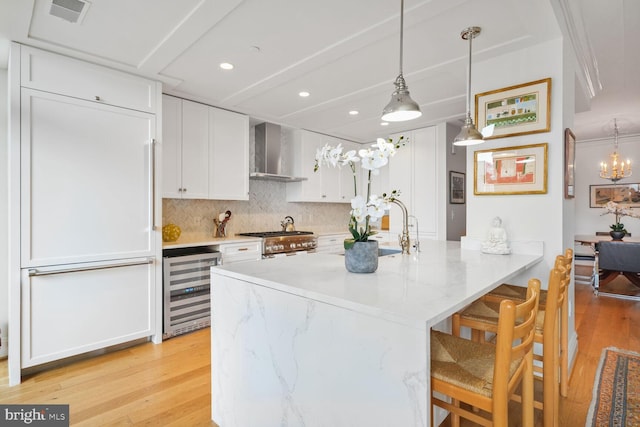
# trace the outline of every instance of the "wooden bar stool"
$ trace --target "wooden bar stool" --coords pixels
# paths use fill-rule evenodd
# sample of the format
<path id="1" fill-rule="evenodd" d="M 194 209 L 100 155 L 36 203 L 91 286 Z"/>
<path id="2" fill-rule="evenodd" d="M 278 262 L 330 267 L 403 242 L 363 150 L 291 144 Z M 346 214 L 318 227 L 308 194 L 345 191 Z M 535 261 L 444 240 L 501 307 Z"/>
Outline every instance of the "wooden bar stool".
<path id="1" fill-rule="evenodd" d="M 556 259 L 555 267 L 550 271 L 545 310 L 538 310 L 534 341 L 543 345 L 543 356 L 533 354 L 534 359 L 542 362 L 542 367 L 534 366 L 534 371 L 542 374 L 543 388 L 543 401 L 534 401 L 534 407 L 543 410 L 544 426 L 549 427 L 558 425 L 559 386 L 560 348 L 559 330 L 561 308 L 565 299 L 566 292 L 570 279 L 564 266 L 565 261 L 564 256 L 560 255 Z M 499 313 L 499 302 L 492 298 L 483 297 L 453 316 L 453 334 L 459 337 L 460 327 L 469 327 L 475 332 L 472 336 L 474 340 L 482 342 L 486 332 L 496 333 L 498 329 Z"/>
<path id="2" fill-rule="evenodd" d="M 508 423 L 508 403 L 518 385 L 522 383 L 522 426 L 533 427 L 533 345 L 540 287 L 540 280 L 529 279 L 527 301 L 517 304 L 506 299 L 500 303 L 498 320 L 496 345 L 475 342 L 438 331 L 431 331 L 431 403 L 451 412 L 452 427 L 459 427 L 461 416 L 484 426 L 506 427 Z M 460 406 L 460 402 L 490 413 L 491 419 Z M 453 403 L 447 403 L 433 394 L 440 393 L 450 397 Z"/>
<path id="3" fill-rule="evenodd" d="M 569 328 L 568 293 L 569 287 L 567 286 L 565 290 L 565 294 L 561 311 L 561 321 L 560 344 L 561 348 L 560 359 L 560 394 L 564 397 L 568 396 L 569 371 L 568 364 L 568 342 Z M 499 300 L 507 298 L 517 302 L 525 299 L 527 288 L 522 286 L 507 284 L 503 284 L 487 294 L 487 298 L 495 297 Z M 569 248 L 565 250 L 565 259 L 564 266 L 567 271 L 567 276 L 571 275 L 574 250 Z M 539 306 L 539 310 L 545 310 L 547 295 L 547 290 L 541 290 Z"/>

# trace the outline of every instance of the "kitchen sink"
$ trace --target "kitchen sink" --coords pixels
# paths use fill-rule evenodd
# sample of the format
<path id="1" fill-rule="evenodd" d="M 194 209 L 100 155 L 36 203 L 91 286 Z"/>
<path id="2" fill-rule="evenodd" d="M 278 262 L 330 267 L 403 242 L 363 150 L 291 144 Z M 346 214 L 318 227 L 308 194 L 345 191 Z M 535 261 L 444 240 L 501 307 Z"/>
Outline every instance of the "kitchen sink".
<path id="1" fill-rule="evenodd" d="M 396 254 L 400 254 L 402 251 L 401 249 L 387 248 L 379 248 L 378 253 L 379 256 L 384 256 Z"/>

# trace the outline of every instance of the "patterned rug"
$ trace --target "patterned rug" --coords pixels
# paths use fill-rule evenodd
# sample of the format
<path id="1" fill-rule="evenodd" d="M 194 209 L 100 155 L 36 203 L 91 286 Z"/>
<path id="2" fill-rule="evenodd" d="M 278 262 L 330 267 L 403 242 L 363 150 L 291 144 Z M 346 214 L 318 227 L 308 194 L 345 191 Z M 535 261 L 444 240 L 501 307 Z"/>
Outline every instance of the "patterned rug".
<path id="1" fill-rule="evenodd" d="M 610 347 L 603 350 L 593 388 L 593 396 L 586 421 L 586 427 L 611 427 L 640 426 L 640 354 L 625 350 Z"/>

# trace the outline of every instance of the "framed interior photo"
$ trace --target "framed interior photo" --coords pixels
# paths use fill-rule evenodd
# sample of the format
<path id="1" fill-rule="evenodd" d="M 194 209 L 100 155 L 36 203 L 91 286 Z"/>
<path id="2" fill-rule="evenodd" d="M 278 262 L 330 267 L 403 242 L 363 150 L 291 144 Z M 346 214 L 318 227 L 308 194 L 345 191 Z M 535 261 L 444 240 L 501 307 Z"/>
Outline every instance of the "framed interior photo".
<path id="1" fill-rule="evenodd" d="M 450 193 L 449 202 L 452 204 L 465 204 L 465 174 L 461 172 L 450 171 Z"/>
<path id="2" fill-rule="evenodd" d="M 619 184 L 601 185 L 590 185 L 590 208 L 603 208 L 608 202 L 612 201 L 619 204 L 634 208 L 640 207 L 640 183 L 624 184 L 617 183 Z"/>
<path id="3" fill-rule="evenodd" d="M 576 144 L 575 136 L 569 128 L 565 128 L 565 135 L 564 170 L 565 174 L 564 181 L 564 195 L 566 199 L 575 198 L 574 180 L 575 178 L 574 172 L 575 154 L 575 142 Z"/>
<path id="4" fill-rule="evenodd" d="M 550 131 L 551 77 L 541 80 L 481 93 L 475 95 L 475 116 L 477 128 L 481 130 L 490 125 L 494 125 L 493 134 L 483 139 L 491 139 Z"/>
<path id="5" fill-rule="evenodd" d="M 548 143 L 535 144 L 475 151 L 474 156 L 474 195 L 504 195 L 527 194 L 547 194 L 547 159 Z"/>

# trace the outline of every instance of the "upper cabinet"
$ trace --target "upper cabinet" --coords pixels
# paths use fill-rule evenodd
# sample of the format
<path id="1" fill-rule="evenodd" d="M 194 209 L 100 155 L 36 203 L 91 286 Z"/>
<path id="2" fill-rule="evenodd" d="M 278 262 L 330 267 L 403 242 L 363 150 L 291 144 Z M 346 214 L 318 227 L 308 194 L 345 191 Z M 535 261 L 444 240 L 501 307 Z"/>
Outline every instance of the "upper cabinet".
<path id="1" fill-rule="evenodd" d="M 156 82 L 141 77 L 37 49 L 24 46 L 21 49 L 21 65 L 20 76 L 21 86 L 43 91 L 55 93 L 62 93 L 68 96 L 98 103 L 154 113 L 156 109 Z"/>
<path id="2" fill-rule="evenodd" d="M 333 137 L 304 130 L 297 130 L 294 134 L 291 150 L 292 156 L 292 175 L 306 177 L 308 180 L 287 184 L 287 201 L 294 202 L 316 202 L 339 203 L 349 203 L 353 197 L 353 175 L 351 170 L 347 165 L 340 168 L 323 165 L 314 173 L 315 157 L 318 149 L 327 144 L 334 146 L 342 144 L 344 152 L 351 150 L 357 150 L 360 146 L 359 144 Z"/>
<path id="3" fill-rule="evenodd" d="M 225 110 L 209 107 L 209 198 L 224 200 L 249 200 L 249 117 Z"/>
<path id="4" fill-rule="evenodd" d="M 249 172 L 249 120 L 247 116 L 167 95 L 163 95 L 163 197 L 170 198 L 248 200 Z"/>
<path id="5" fill-rule="evenodd" d="M 163 95 L 163 197 L 172 198 L 208 199 L 209 145 L 209 122 L 208 106 L 170 96 Z"/>
<path id="6" fill-rule="evenodd" d="M 439 175 L 443 167 L 439 159 L 439 152 L 437 144 L 437 127 L 433 126 L 403 133 L 404 137 L 409 139 L 407 145 L 398 149 L 396 155 L 390 159 L 388 168 L 389 174 L 389 190 L 399 190 L 401 195 L 397 198 L 402 201 L 407 208 L 409 215 L 413 215 L 417 219 L 421 237 L 434 239 L 438 237 L 437 222 L 438 212 L 443 206 L 439 204 L 438 189 Z M 398 206 L 392 205 L 390 209 L 390 230 L 392 234 L 399 234 L 402 229 L 402 212 Z M 392 135 L 394 142 L 401 135 Z M 415 231 L 411 230 L 411 234 L 413 237 Z M 445 184 L 441 181 L 441 186 Z"/>

